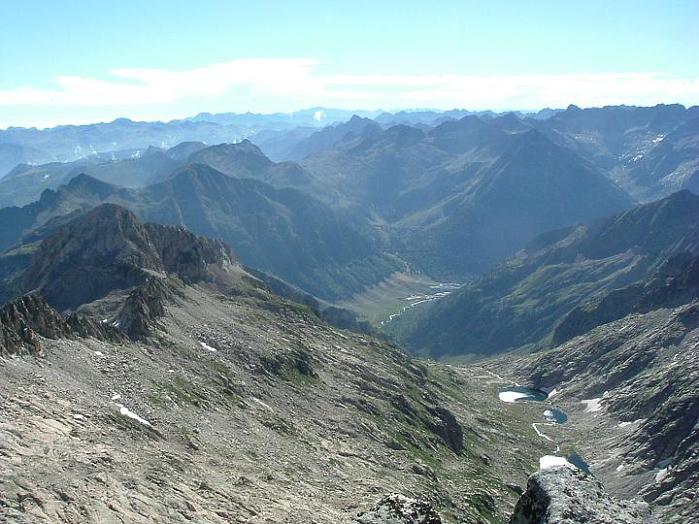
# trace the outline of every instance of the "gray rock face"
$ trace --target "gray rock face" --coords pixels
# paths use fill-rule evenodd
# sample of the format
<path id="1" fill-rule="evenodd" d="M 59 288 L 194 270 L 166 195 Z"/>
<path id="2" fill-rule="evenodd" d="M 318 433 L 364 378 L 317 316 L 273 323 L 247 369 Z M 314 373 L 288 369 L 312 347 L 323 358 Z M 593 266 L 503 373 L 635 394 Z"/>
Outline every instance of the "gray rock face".
<path id="1" fill-rule="evenodd" d="M 117 321 L 121 330 L 131 339 L 139 339 L 147 337 L 157 319 L 163 316 L 166 310 L 165 301 L 172 293 L 165 280 L 155 277 L 148 277 L 144 283 L 133 290 L 126 298 L 119 312 Z"/>
<path id="2" fill-rule="evenodd" d="M 428 503 L 417 499 L 411 498 L 398 494 L 391 494 L 378 501 L 372 509 L 358 516 L 354 521 L 359 524 L 442 524 L 442 519 L 432 506 Z"/>
<path id="3" fill-rule="evenodd" d="M 33 292 L 40 292 L 52 306 L 60 310 L 75 309 L 81 305 L 101 298 L 115 290 L 124 290 L 142 285 L 153 275 L 175 275 L 188 284 L 216 279 L 215 266 L 221 267 L 232 264 L 235 258 L 231 250 L 221 242 L 199 237 L 181 228 L 141 223 L 132 212 L 115 205 L 104 204 L 65 225 L 43 240 L 31 258 L 31 262 L 25 271 L 7 286 L 18 294 Z"/>
<path id="4" fill-rule="evenodd" d="M 566 467 L 556 467 L 539 471 L 530 477 L 525 491 L 518 501 L 509 524 L 639 524 L 655 522 L 651 516 L 647 504 L 616 500 L 610 497 L 599 481 L 577 469 Z"/>
<path id="5" fill-rule="evenodd" d="M 50 306 L 43 297 L 27 295 L 20 298 L 0 308 L 0 356 L 4 355 L 22 353 L 37 354 L 43 352 L 40 337 L 54 339 L 91 336 L 103 340 L 115 340 L 119 338 L 118 334 L 109 327 L 75 315 L 64 317 Z"/>

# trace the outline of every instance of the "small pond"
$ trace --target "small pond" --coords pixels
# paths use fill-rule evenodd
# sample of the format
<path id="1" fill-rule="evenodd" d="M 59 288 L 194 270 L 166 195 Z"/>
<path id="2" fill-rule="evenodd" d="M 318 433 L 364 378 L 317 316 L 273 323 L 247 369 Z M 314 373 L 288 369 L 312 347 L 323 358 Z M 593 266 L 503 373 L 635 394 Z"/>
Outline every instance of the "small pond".
<path id="1" fill-rule="evenodd" d="M 544 391 L 537 389 L 520 386 L 511 386 L 501 390 L 498 394 L 499 398 L 502 402 L 511 403 L 516 403 L 530 401 L 540 402 L 548 399 L 550 395 Z M 590 474 L 590 466 L 578 453 L 573 453 L 566 457 L 550 455 L 541 458 L 540 464 L 541 468 L 565 465 L 566 461 L 586 473 Z M 548 440 L 553 440 L 540 432 L 537 427 L 539 425 L 551 426 L 557 424 L 565 424 L 568 420 L 568 416 L 563 410 L 550 406 L 542 413 L 547 423 L 533 423 L 532 425 L 538 435 Z M 557 453 L 560 447 L 561 446 L 557 446 Z"/>
<path id="2" fill-rule="evenodd" d="M 568 416 L 563 410 L 556 408 L 549 408 L 544 411 L 544 417 L 548 422 L 558 424 L 564 424 L 568 420 Z"/>
<path id="3" fill-rule="evenodd" d="M 579 469 L 589 474 L 591 473 L 589 464 L 583 459 L 584 458 L 575 452 L 567 457 L 568 462 L 574 465 Z"/>
<path id="4" fill-rule="evenodd" d="M 499 399 L 504 402 L 511 403 L 527 401 L 542 401 L 547 399 L 548 395 L 547 393 L 541 390 L 520 386 L 511 386 L 502 391 L 499 392 Z"/>

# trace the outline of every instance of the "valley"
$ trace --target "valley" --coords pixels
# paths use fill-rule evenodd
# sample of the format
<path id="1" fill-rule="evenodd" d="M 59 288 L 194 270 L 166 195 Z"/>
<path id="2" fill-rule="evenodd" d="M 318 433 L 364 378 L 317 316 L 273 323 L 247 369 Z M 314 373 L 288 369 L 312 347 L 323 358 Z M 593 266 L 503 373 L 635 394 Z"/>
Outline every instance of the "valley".
<path id="1" fill-rule="evenodd" d="M 93 137 L 95 127 L 7 132 L 24 146 L 54 144 L 49 163 L 19 163 L 0 179 L 0 436 L 0 522 L 40 522 L 247 522 L 403 524 L 686 523 L 699 511 L 694 493 L 699 481 L 699 201 L 694 184 L 695 107 L 657 105 L 653 107 L 568 108 L 544 113 L 405 112 L 351 115 L 338 111 L 330 125 L 309 124 L 306 112 L 295 126 L 284 116 L 272 123 L 257 115 L 207 115 L 161 125 L 183 131 L 153 144 L 164 132 L 144 123 L 118 122 L 96 128 L 105 133 L 124 128 L 124 149 L 64 157 L 61 142 L 77 143 L 70 133 Z"/>
<path id="2" fill-rule="evenodd" d="M 393 274 L 376 285 L 339 303 L 340 306 L 351 310 L 365 318 L 379 328 L 391 322 L 410 308 L 442 299 L 460 287 L 460 284 L 451 282 L 437 282 L 428 278 L 424 275 L 404 272 Z"/>

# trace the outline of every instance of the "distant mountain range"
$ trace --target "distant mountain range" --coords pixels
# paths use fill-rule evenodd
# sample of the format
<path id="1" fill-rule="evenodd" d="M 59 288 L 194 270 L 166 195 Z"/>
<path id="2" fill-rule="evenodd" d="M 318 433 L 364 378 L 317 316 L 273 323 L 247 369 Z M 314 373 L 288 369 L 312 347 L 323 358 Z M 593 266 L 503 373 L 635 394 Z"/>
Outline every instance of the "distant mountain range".
<path id="1" fill-rule="evenodd" d="M 402 111 L 395 113 L 377 111 L 347 110 L 316 107 L 295 112 L 263 114 L 255 113 L 201 113 L 193 117 L 165 122 L 142 122 L 121 118 L 111 122 L 80 125 L 65 125 L 44 129 L 13 127 L 0 131 L 0 178 L 21 163 L 33 164 L 73 161 L 92 156 L 113 153 L 142 151 L 152 146 L 166 149 L 186 141 L 199 141 L 209 144 L 232 142 L 254 137 L 255 142 L 270 147 L 268 155 L 275 160 L 286 160 L 288 147 L 284 144 L 297 138 L 305 138 L 319 128 L 346 121 L 355 115 L 377 119 L 383 126 L 400 123 L 412 125 L 432 125 L 440 120 L 456 118 L 469 114 L 492 115 L 489 111 L 475 113 L 463 110 L 446 111 Z M 279 154 L 275 154 L 274 144 L 281 141 Z M 533 116 L 541 116 L 549 113 L 545 110 Z"/>
<path id="2" fill-rule="evenodd" d="M 55 162 L 38 165 L 20 164 L 0 181 L 0 207 L 24 205 L 36 201 L 45 189 L 56 189 L 78 175 L 86 174 L 104 182 L 128 188 L 141 188 L 164 180 L 183 166 L 194 163 L 206 164 L 228 175 L 240 178 L 253 178 L 280 186 L 301 189 L 310 183 L 310 177 L 298 164 L 291 162 L 274 163 L 265 156 L 259 148 L 248 141 L 244 140 L 236 143 L 207 146 L 201 142 L 183 142 L 169 149 L 163 149 L 151 146 L 144 151 L 134 153 L 123 158 L 98 155 L 71 162 Z"/>
<path id="3" fill-rule="evenodd" d="M 465 281 L 484 272 L 543 232 L 593 220 L 633 206 L 635 200 L 650 200 L 696 184 L 697 110 L 676 105 L 649 108 L 613 107 L 543 112 L 537 115 L 424 111 L 358 116 L 321 128 L 322 122 L 347 115 L 318 108 L 295 115 L 206 115 L 165 125 L 125 121 L 89 126 L 69 126 L 44 131 L 11 129 L 0 134 L 0 142 L 11 137 L 30 137 L 31 144 L 74 142 L 77 135 L 127 136 L 129 140 L 151 140 L 154 133 L 172 128 L 193 130 L 169 135 L 173 142 L 185 137 L 192 139 L 165 148 L 153 146 L 96 154 L 70 162 L 54 162 L 38 165 L 19 164 L 0 181 L 0 207 L 25 206 L 41 198 L 45 189 L 55 190 L 83 174 L 111 185 L 108 196 L 71 196 L 67 201 L 80 201 L 80 210 L 108 200 L 128 205 L 144 219 L 182 226 L 236 244 L 245 263 L 273 273 L 323 298 L 347 297 L 377 283 L 392 272 L 406 267 L 439 280 Z M 221 130 L 223 126 L 238 126 L 273 141 L 274 161 L 249 139 L 208 146 L 197 133 L 207 127 Z M 241 205 L 230 184 L 252 187 L 251 178 L 264 184 L 265 198 L 277 202 L 281 195 L 298 194 L 296 203 L 262 210 Z M 204 176 L 204 165 L 238 182 L 224 180 L 225 188 L 198 181 L 190 190 L 164 203 L 153 195 L 176 193 L 173 180 L 181 180 L 193 164 L 198 177 Z M 39 224 L 34 217 L 1 227 L 5 248 Z M 190 207 L 208 191 L 205 205 L 199 207 L 198 216 L 183 216 L 179 206 Z M 283 216 L 282 223 L 296 225 L 275 232 L 266 225 L 270 216 Z M 304 227 L 288 206 L 314 210 L 302 219 L 312 225 Z M 74 211 L 77 206 L 65 203 L 54 207 L 51 216 Z M 356 248 L 356 256 L 343 249 L 335 250 L 341 243 Z M 48 220 L 48 212 L 37 212 L 40 224 Z M 135 146 L 136 142 L 117 142 L 120 147 Z M 25 211 L 10 211 L 13 216 L 28 216 Z M 319 234 L 320 224 L 335 224 Z M 234 216 L 246 226 L 228 222 Z M 120 188 L 138 191 L 124 194 Z"/>
<path id="4" fill-rule="evenodd" d="M 356 119 L 345 125 L 347 130 L 335 146 L 309 155 L 300 164 L 318 179 L 316 196 L 333 205 L 346 207 L 364 213 L 394 232 L 395 249 L 417 268 L 440 279 L 461 280 L 478 273 L 517 249 L 534 236 L 547 230 L 588 220 L 631 206 L 633 201 L 595 166 L 568 149 L 555 144 L 540 132 L 523 124 L 513 130 L 508 116 L 485 121 L 473 115 L 446 122 L 426 131 L 401 124 L 381 131 L 373 121 Z M 342 126 L 332 128 L 332 135 L 337 137 Z M 329 131 L 323 130 L 312 136 L 331 135 Z"/>

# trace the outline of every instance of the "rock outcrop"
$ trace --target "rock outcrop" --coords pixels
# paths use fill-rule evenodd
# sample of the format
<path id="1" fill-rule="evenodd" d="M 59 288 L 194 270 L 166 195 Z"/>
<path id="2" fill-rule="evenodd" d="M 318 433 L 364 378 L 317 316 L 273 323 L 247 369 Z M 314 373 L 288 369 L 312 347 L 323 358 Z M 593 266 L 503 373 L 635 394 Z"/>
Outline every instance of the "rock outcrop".
<path id="1" fill-rule="evenodd" d="M 122 332 L 132 339 L 141 339 L 148 336 L 154 323 L 165 314 L 166 301 L 172 294 L 166 279 L 150 276 L 144 283 L 133 290 L 126 298 L 117 318 L 116 322 Z"/>
<path id="2" fill-rule="evenodd" d="M 112 291 L 141 285 L 152 275 L 174 274 L 188 284 L 214 279 L 209 265 L 225 266 L 234 262 L 234 254 L 224 243 L 197 236 L 181 228 L 141 223 L 132 212 L 116 205 L 104 204 L 77 218 L 43 240 L 31 259 L 31 264 L 16 281 L 14 287 L 21 292 L 39 291 L 58 310 L 75 309 L 81 305 L 103 297 Z"/>
<path id="3" fill-rule="evenodd" d="M 28 295 L 19 298 L 7 304 L 0 309 L 0 355 L 16 354 L 27 352 L 31 354 L 39 354 L 42 350 L 40 337 L 53 339 L 91 336 L 103 340 L 117 340 L 121 337 L 109 326 L 83 318 L 77 315 L 63 316 L 49 305 L 42 296 Z"/>
<path id="4" fill-rule="evenodd" d="M 597 479 L 575 468 L 563 466 L 540 470 L 529 478 L 526 490 L 517 502 L 509 524 L 648 524 L 655 522 L 651 516 L 647 505 L 643 503 L 619 501 L 612 498 Z"/>
<path id="5" fill-rule="evenodd" d="M 628 485 L 629 479 L 637 476 L 634 492 L 653 505 L 654 511 L 669 522 L 687 522 L 684 517 L 697 513 L 699 505 L 695 496 L 699 475 L 699 344 L 699 299 L 675 309 L 660 309 L 642 314 L 635 313 L 596 328 L 554 349 L 525 359 L 520 371 L 522 377 L 533 387 L 559 391 L 558 402 L 572 401 L 573 406 L 589 398 L 600 402 L 596 423 L 606 418 L 608 426 L 619 432 L 615 440 L 607 442 L 601 431 L 591 435 L 591 445 L 600 447 L 611 460 L 606 472 L 598 473 L 610 487 L 609 481 Z"/>
<path id="6" fill-rule="evenodd" d="M 428 503 L 417 499 L 411 498 L 398 494 L 391 494 L 383 498 L 376 503 L 372 509 L 359 515 L 354 521 L 359 524 L 442 524 L 442 519 L 433 507 Z"/>

